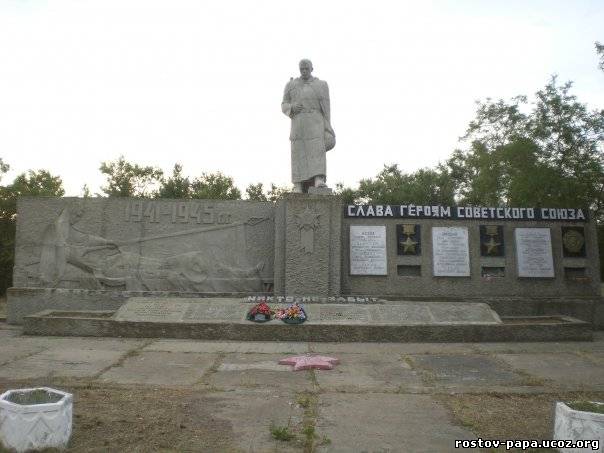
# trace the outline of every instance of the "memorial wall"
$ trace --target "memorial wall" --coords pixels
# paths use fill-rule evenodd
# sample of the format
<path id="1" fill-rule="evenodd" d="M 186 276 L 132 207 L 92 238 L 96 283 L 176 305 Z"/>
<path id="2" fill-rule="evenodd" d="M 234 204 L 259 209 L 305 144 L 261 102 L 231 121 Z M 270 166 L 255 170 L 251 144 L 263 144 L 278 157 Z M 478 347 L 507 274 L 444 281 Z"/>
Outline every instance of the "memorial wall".
<path id="1" fill-rule="evenodd" d="M 343 222 L 343 258 L 342 292 L 346 294 L 398 295 L 414 298 L 433 297 L 451 298 L 474 297 L 551 297 L 555 298 L 598 297 L 600 293 L 600 276 L 595 224 L 589 220 L 588 213 L 581 209 L 460 207 L 397 205 L 348 205 L 344 207 Z"/>
<path id="2" fill-rule="evenodd" d="M 388 205 L 342 205 L 338 196 L 289 194 L 276 204 L 270 202 L 112 198 L 52 198 L 28 197 L 19 199 L 13 287 L 8 291 L 8 322 L 21 322 L 23 316 L 49 308 L 67 310 L 114 310 L 129 298 L 142 295 L 157 297 L 198 297 L 204 295 L 236 295 L 317 296 L 328 301 L 338 296 L 366 296 L 399 300 L 417 299 L 430 301 L 482 299 L 504 315 L 558 313 L 590 320 L 600 298 L 600 275 L 595 224 L 582 209 L 565 209 Z M 549 308 L 530 301 L 548 299 Z"/>
<path id="3" fill-rule="evenodd" d="M 136 291 L 207 292 L 258 292 L 270 289 L 273 280 L 274 244 L 273 204 L 260 202 L 110 198 L 34 198 L 19 198 L 17 233 L 13 286 L 102 290 Z"/>

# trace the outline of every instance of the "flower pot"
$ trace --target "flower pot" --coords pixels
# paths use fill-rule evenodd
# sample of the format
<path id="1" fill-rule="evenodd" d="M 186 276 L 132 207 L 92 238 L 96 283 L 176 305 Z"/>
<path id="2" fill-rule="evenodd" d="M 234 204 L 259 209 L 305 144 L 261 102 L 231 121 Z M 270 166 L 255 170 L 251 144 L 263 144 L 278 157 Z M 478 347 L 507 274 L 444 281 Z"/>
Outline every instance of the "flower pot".
<path id="1" fill-rule="evenodd" d="M 0 395 L 0 441 L 5 448 L 19 452 L 49 448 L 65 449 L 72 433 L 72 412 L 73 398 L 71 394 L 46 387 L 10 390 Z"/>
<path id="2" fill-rule="evenodd" d="M 555 439 L 565 439 L 572 440 L 574 444 L 578 440 L 599 440 L 599 448 L 597 451 L 603 451 L 604 445 L 604 414 L 578 410 L 574 410 L 563 402 L 557 402 L 555 409 L 555 423 L 553 437 Z M 566 448 L 560 448 L 559 452 L 566 453 L 584 451 L 592 451 L 591 448 L 586 449 Z M 597 405 L 604 405 L 604 403 L 594 402 Z"/>
<path id="3" fill-rule="evenodd" d="M 284 323 L 291 324 L 302 324 L 307 319 L 293 318 L 282 318 L 282 320 Z"/>

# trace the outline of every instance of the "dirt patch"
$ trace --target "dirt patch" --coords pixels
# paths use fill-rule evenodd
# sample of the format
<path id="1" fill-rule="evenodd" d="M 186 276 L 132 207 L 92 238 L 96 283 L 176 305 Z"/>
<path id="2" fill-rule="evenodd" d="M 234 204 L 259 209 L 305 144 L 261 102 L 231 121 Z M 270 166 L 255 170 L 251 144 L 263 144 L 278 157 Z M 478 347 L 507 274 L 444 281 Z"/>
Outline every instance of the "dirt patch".
<path id="1" fill-rule="evenodd" d="M 604 392 L 581 393 L 577 392 L 562 393 L 521 395 L 492 393 L 484 394 L 437 395 L 436 399 L 444 403 L 451 412 L 458 423 L 474 432 L 476 436 L 485 439 L 552 439 L 555 401 L 572 401 L 581 400 L 602 401 L 604 397 Z M 491 451 L 504 451 L 504 448 Z"/>
<path id="2" fill-rule="evenodd" d="M 237 451 L 232 442 L 233 432 L 231 422 L 214 417 L 224 403 L 218 394 L 200 390 L 189 389 L 157 388 L 146 386 L 112 386 L 70 381 L 41 382 L 37 380 L 13 382 L 0 380 L 0 389 L 27 387 L 45 385 L 73 393 L 74 397 L 73 432 L 68 452 L 96 452 L 117 451 L 140 452 L 156 451 L 167 452 L 179 451 L 232 452 Z"/>

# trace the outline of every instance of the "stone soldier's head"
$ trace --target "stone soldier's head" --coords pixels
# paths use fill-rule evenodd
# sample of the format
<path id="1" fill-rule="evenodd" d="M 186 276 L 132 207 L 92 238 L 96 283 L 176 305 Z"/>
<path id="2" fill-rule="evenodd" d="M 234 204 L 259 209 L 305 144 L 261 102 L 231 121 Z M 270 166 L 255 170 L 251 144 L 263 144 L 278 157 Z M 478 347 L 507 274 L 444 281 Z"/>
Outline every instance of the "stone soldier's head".
<path id="1" fill-rule="evenodd" d="M 299 68 L 302 80 L 308 80 L 311 76 L 311 74 L 313 70 L 312 62 L 308 59 L 302 59 L 299 63 Z"/>

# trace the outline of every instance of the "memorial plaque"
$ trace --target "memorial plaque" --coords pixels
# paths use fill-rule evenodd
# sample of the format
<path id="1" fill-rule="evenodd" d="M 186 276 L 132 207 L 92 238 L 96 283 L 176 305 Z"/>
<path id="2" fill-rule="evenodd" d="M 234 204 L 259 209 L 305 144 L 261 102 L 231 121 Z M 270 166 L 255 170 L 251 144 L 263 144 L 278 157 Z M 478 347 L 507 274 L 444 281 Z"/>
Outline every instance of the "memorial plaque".
<path id="1" fill-rule="evenodd" d="M 169 322 L 180 322 L 182 319 L 190 304 L 184 301 L 153 299 L 137 300 L 131 299 L 116 312 L 115 319 L 121 321 Z"/>
<path id="2" fill-rule="evenodd" d="M 518 277 L 543 278 L 551 278 L 555 277 L 552 250 L 550 228 L 515 228 L 515 234 L 516 250 L 518 270 Z"/>
<path id="3" fill-rule="evenodd" d="M 350 271 L 351 275 L 387 275 L 386 233 L 386 226 L 350 226 Z"/>
<path id="4" fill-rule="evenodd" d="M 432 234 L 433 260 L 433 268 L 434 276 L 470 277 L 470 266 L 468 240 L 468 231 L 466 227 L 432 227 Z"/>
<path id="5" fill-rule="evenodd" d="M 369 322 L 369 311 L 368 307 L 344 305 L 333 305 L 329 306 L 319 306 L 319 321 L 330 323 L 337 322 L 342 322 L 346 323 L 355 322 L 364 323 Z"/>
<path id="6" fill-rule="evenodd" d="M 183 321 L 187 322 L 214 321 L 228 320 L 233 321 L 239 321 L 244 320 L 247 313 L 250 307 L 244 304 L 232 305 L 204 304 L 203 302 L 191 304 L 183 317 Z"/>
<path id="7" fill-rule="evenodd" d="M 433 318 L 430 313 L 429 308 L 426 304 L 413 302 L 397 305 L 380 305 L 371 307 L 371 313 L 372 321 L 382 324 L 428 324 L 432 322 Z"/>

